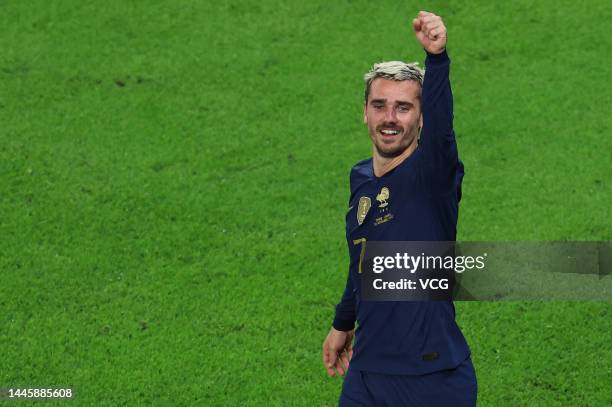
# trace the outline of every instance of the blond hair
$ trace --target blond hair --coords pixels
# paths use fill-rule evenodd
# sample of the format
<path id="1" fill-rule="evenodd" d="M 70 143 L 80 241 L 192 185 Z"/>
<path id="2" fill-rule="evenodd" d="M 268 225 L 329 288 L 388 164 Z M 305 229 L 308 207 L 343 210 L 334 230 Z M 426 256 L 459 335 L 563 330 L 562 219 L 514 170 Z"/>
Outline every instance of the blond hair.
<path id="1" fill-rule="evenodd" d="M 365 86 L 365 104 L 367 102 L 372 82 L 376 79 L 380 78 L 397 81 L 401 81 L 410 80 L 418 82 L 422 89 L 424 74 L 424 70 L 419 67 L 417 62 L 411 63 L 407 63 L 400 61 L 388 61 L 375 64 L 364 76 Z"/>

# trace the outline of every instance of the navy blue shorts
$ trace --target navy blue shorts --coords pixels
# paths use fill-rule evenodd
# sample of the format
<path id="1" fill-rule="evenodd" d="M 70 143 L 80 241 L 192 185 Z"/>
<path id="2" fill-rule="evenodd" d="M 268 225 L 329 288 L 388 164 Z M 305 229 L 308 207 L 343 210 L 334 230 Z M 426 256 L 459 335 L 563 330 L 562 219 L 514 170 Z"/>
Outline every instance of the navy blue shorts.
<path id="1" fill-rule="evenodd" d="M 468 358 L 454 369 L 440 371 L 424 375 L 392 375 L 373 373 L 355 370 L 350 368 L 346 374 L 339 402 L 340 407 L 442 407 L 476 407 L 477 393 L 477 381 L 471 358 Z"/>

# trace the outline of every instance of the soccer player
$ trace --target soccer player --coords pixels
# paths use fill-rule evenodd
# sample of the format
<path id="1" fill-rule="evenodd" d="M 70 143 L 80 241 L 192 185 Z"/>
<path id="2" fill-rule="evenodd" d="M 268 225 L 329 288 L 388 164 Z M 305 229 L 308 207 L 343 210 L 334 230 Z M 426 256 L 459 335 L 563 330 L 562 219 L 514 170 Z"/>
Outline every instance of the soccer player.
<path id="1" fill-rule="evenodd" d="M 394 61 L 377 64 L 366 74 L 364 117 L 373 146 L 373 157 L 358 163 L 351 169 L 349 210 L 346 216 L 346 233 L 350 256 L 349 274 L 344 294 L 337 307 L 332 327 L 323 345 L 323 362 L 329 375 L 345 375 L 339 406 L 442 406 L 449 407 L 474 406 L 476 402 L 477 384 L 468 346 L 455 320 L 455 311 L 452 301 L 361 301 L 358 268 L 362 243 L 369 241 L 455 241 L 463 166 L 459 160 L 453 128 L 453 104 L 449 78 L 450 61 L 446 51 L 447 31 L 441 17 L 421 10 L 412 23 L 416 38 L 426 51 L 425 74 L 416 65 Z M 353 335 L 356 320 L 358 324 L 353 348 Z"/>

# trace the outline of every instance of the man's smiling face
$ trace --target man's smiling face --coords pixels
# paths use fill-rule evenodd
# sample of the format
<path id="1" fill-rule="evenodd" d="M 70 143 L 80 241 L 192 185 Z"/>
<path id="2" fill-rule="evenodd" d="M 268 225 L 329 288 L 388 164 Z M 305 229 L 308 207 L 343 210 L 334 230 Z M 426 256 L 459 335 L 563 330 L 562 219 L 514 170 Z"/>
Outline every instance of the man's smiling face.
<path id="1" fill-rule="evenodd" d="M 364 121 L 367 125 L 371 139 L 378 153 L 385 158 L 393 158 L 398 156 L 409 147 L 415 148 L 422 123 L 420 104 L 421 87 L 419 83 L 411 80 L 397 81 L 381 78 L 377 78 L 372 82 L 367 102 L 364 108 Z"/>

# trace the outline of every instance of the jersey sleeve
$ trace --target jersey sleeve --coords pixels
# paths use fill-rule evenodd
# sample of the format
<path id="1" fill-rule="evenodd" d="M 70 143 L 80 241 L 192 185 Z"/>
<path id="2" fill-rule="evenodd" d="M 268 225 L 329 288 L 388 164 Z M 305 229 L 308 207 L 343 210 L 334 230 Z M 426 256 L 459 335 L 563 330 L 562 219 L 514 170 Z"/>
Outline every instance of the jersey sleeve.
<path id="1" fill-rule="evenodd" d="M 441 192 L 446 192 L 455 187 L 457 168 L 459 164 L 457 147 L 453 127 L 453 98 L 449 79 L 450 67 L 450 60 L 446 51 L 439 54 L 427 54 L 426 61 L 426 69 L 422 93 L 422 101 L 423 127 L 419 146 L 423 151 L 424 168 L 426 169 L 428 181 L 431 187 Z"/>
<path id="2" fill-rule="evenodd" d="M 336 330 L 343 331 L 349 331 L 354 329 L 356 318 L 356 292 L 350 270 L 350 250 L 351 246 L 349 242 L 349 212 L 347 215 L 346 223 L 347 231 L 347 243 L 349 247 L 349 264 L 346 283 L 344 292 L 340 301 L 336 306 L 335 318 L 334 319 L 332 325 Z M 351 169 L 349 176 L 349 181 L 350 195 L 348 203 L 350 206 L 359 176 L 359 168 L 363 167 L 365 161 L 359 163 Z"/>
<path id="3" fill-rule="evenodd" d="M 335 317 L 332 326 L 339 331 L 349 331 L 354 329 L 356 316 L 355 313 L 355 291 L 353 287 L 353 283 L 349 271 L 344 293 L 338 305 L 337 303 Z"/>

